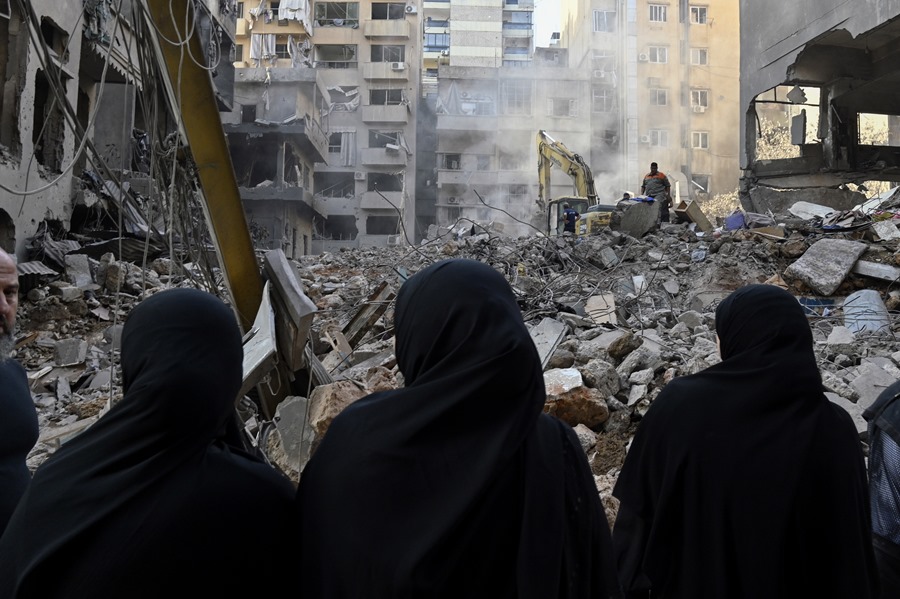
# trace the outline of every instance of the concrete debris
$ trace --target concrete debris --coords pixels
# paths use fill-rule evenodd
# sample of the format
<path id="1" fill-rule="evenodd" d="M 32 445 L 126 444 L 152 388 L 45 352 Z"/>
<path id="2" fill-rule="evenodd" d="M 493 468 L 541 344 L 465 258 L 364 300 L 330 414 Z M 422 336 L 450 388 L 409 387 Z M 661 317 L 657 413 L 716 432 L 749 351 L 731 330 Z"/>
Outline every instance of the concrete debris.
<path id="1" fill-rule="evenodd" d="M 393 297 L 405 278 L 438 260 L 457 256 L 485 262 L 507 276 L 545 368 L 546 410 L 576 428 L 603 495 L 608 514 L 615 508 L 608 493 L 637 424 L 669 381 L 718 363 L 714 323 L 717 304 L 733 290 L 749 283 L 776 283 L 794 294 L 807 310 L 815 341 L 814 347 L 829 399 L 850 413 L 862 438 L 866 432 L 860 414 L 886 386 L 900 378 L 900 342 L 895 337 L 900 296 L 893 288 L 900 275 L 900 239 L 861 230 L 824 233 L 817 224 L 775 214 L 774 225 L 785 230 L 785 238 L 758 235 L 751 229 L 700 231 L 695 222 L 654 226 L 644 232 L 608 229 L 583 238 L 506 237 L 493 228 L 461 236 L 427 239 L 417 246 L 355 249 L 289 260 L 298 287 L 314 303 L 301 315 L 309 324 L 304 355 L 310 375 L 298 371 L 292 397 L 279 405 L 264 444 L 273 463 L 295 479 L 336 414 L 367 393 L 403 386 L 393 346 Z M 29 466 L 36 467 L 64 441 L 93 423 L 102 411 L 121 398 L 121 371 L 118 361 L 122 324 L 135 303 L 165 287 L 198 285 L 221 279 L 214 266 L 208 278 L 206 267 L 161 256 L 145 264 L 119 260 L 111 253 L 96 259 L 70 256 L 68 246 L 55 247 L 66 269 L 58 275 L 36 274 L 21 296 L 16 357 L 27 369 L 40 419 L 42 439 L 29 458 Z M 870 291 L 866 311 L 854 313 L 850 298 L 856 291 Z M 878 327 L 861 326 L 877 311 Z"/>

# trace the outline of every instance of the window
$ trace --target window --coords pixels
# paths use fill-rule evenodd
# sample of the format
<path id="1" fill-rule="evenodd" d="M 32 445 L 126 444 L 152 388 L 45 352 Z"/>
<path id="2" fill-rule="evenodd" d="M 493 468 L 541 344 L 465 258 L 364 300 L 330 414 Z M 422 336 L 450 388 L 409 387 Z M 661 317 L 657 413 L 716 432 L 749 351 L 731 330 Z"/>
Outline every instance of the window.
<path id="1" fill-rule="evenodd" d="M 405 17 L 406 3 L 374 3 L 371 5 L 372 17 L 373 20 L 395 20 L 404 19 Z"/>
<path id="2" fill-rule="evenodd" d="M 243 51 L 244 47 L 240 44 L 236 44 L 234 47 L 235 49 L 234 62 L 243 62 L 244 58 L 243 57 Z"/>
<path id="3" fill-rule="evenodd" d="M 358 26 L 359 20 L 359 2 L 317 2 L 315 6 L 315 21 L 318 26 Z"/>
<path id="4" fill-rule="evenodd" d="M 492 156 L 488 155 L 476 155 L 476 170 L 481 171 L 486 171 L 491 170 Z"/>
<path id="5" fill-rule="evenodd" d="M 400 45 L 371 45 L 371 62 L 404 62 L 405 52 L 404 46 Z"/>
<path id="6" fill-rule="evenodd" d="M 424 37 L 424 51 L 437 51 L 449 48 L 450 42 L 450 33 L 426 33 Z"/>
<path id="7" fill-rule="evenodd" d="M 530 206 L 529 198 L 530 198 L 529 190 L 527 185 L 516 184 L 512 184 L 501 187 L 501 194 L 505 196 L 505 202 L 507 209 L 519 206 L 525 207 Z"/>
<path id="8" fill-rule="evenodd" d="M 501 82 L 501 107 L 503 114 L 510 115 L 520 115 L 529 116 L 532 112 L 532 81 L 509 80 Z"/>
<path id="9" fill-rule="evenodd" d="M 315 66 L 319 68 L 338 68 L 345 69 L 357 67 L 357 46 L 348 44 L 324 44 L 315 46 Z"/>
<path id="10" fill-rule="evenodd" d="M 596 113 L 603 113 L 613 111 L 615 104 L 614 90 L 610 88 L 596 86 L 592 88 L 592 111 Z"/>
<path id="11" fill-rule="evenodd" d="M 251 123 L 256 121 L 257 108 L 255 104 L 250 104 L 246 105 L 241 105 L 241 123 Z"/>
<path id="12" fill-rule="evenodd" d="M 709 145 L 708 132 L 702 131 L 694 131 L 691 135 L 691 147 L 694 149 L 708 149 Z"/>
<path id="13" fill-rule="evenodd" d="M 390 145 L 400 147 L 399 139 L 400 141 L 401 132 L 397 131 L 385 131 L 369 130 L 369 148 L 385 148 L 389 143 Z"/>
<path id="14" fill-rule="evenodd" d="M 692 89 L 691 92 L 691 106 L 697 107 L 697 106 L 706 108 L 708 105 L 708 97 L 709 93 L 708 90 L 702 89 Z"/>
<path id="15" fill-rule="evenodd" d="M 690 6 L 690 22 L 693 24 L 707 24 L 707 7 L 703 6 Z"/>
<path id="16" fill-rule="evenodd" d="M 559 98 L 548 98 L 547 112 L 548 116 L 561 117 L 577 117 L 577 100 L 573 99 Z"/>
<path id="17" fill-rule="evenodd" d="M 236 18 L 243 18 L 244 16 L 244 2 L 237 2 L 236 11 Z"/>
<path id="18" fill-rule="evenodd" d="M 669 143 L 668 136 L 668 131 L 664 129 L 652 129 L 648 131 L 650 141 L 650 145 L 658 147 L 668 147 Z"/>
<path id="19" fill-rule="evenodd" d="M 593 32 L 615 32 L 616 18 L 616 12 L 612 11 L 593 10 Z"/>
<path id="20" fill-rule="evenodd" d="M 649 89 L 650 99 L 650 105 L 664 106 L 668 104 L 667 99 L 667 89 Z"/>
<path id="21" fill-rule="evenodd" d="M 340 154 L 342 145 L 342 133 L 338 132 L 329 134 L 329 143 L 328 152 L 331 154 Z"/>
<path id="22" fill-rule="evenodd" d="M 692 183 L 695 191 L 699 191 L 703 193 L 709 193 L 710 185 L 710 175 L 706 174 L 698 174 L 694 173 L 692 176 Z"/>
<path id="23" fill-rule="evenodd" d="M 400 105 L 403 101 L 403 91 L 399 89 L 392 89 L 390 90 L 370 90 L 370 105 Z"/>
<path id="24" fill-rule="evenodd" d="M 283 44 L 276 43 L 275 48 L 276 59 L 290 59 L 291 57 L 288 48 L 288 44 L 285 43 Z"/>
<path id="25" fill-rule="evenodd" d="M 441 168 L 449 170 L 460 170 L 461 160 L 461 154 L 444 154 L 442 158 Z"/>
<path id="26" fill-rule="evenodd" d="M 658 4 L 649 4 L 650 16 L 649 20 L 652 22 L 667 22 L 667 6 Z"/>
<path id="27" fill-rule="evenodd" d="M 668 47 L 660 47 L 652 46 L 648 48 L 649 62 L 654 63 L 668 63 Z"/>
<path id="28" fill-rule="evenodd" d="M 708 48 L 690 48 L 690 59 L 692 65 L 708 65 Z"/>

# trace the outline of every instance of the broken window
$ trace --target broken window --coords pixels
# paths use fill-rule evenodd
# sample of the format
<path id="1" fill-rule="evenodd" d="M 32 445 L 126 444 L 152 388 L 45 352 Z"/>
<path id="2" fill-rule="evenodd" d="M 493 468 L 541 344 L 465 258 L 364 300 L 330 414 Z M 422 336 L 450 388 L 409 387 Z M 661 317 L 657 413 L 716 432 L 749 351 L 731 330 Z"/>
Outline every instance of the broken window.
<path id="1" fill-rule="evenodd" d="M 254 103 L 253 105 L 241 105 L 241 123 L 251 123 L 255 122 L 257 113 L 257 107 Z"/>
<path id="2" fill-rule="evenodd" d="M 529 205 L 529 201 L 530 195 L 528 186 L 521 184 L 510 184 L 502 187 L 501 192 L 502 195 L 501 200 L 507 208 L 512 208 L 518 206 L 525 206 Z"/>
<path id="3" fill-rule="evenodd" d="M 691 147 L 694 149 L 708 149 L 709 145 L 708 132 L 704 131 L 693 131 L 691 134 Z"/>
<path id="4" fill-rule="evenodd" d="M 399 220 L 399 216 L 368 216 L 366 220 L 366 233 L 370 235 L 392 235 L 400 232 Z"/>
<path id="5" fill-rule="evenodd" d="M 615 32 L 616 20 L 616 11 L 593 10 L 593 32 Z"/>
<path id="6" fill-rule="evenodd" d="M 527 80 L 509 80 L 501 82 L 501 106 L 504 114 L 509 115 L 515 115 L 530 116 L 532 112 L 532 82 Z"/>
<path id="7" fill-rule="evenodd" d="M 481 171 L 486 171 L 491 170 L 492 158 L 494 158 L 490 155 L 476 155 L 476 170 Z"/>
<path id="8" fill-rule="evenodd" d="M 406 3 L 372 3 L 371 8 L 373 20 L 397 20 L 404 19 L 406 14 Z"/>
<path id="9" fill-rule="evenodd" d="M 860 113 L 857 115 L 858 125 L 858 143 L 862 145 L 885 146 L 897 145 L 896 140 L 897 130 L 893 131 L 895 138 L 892 145 L 891 132 L 891 116 L 884 114 Z"/>
<path id="10" fill-rule="evenodd" d="M 46 17 L 41 17 L 41 34 L 47 49 L 49 50 L 51 57 L 64 64 L 68 61 L 68 53 L 67 49 L 69 36 L 64 30 L 59 27 L 50 19 Z"/>
<path id="11" fill-rule="evenodd" d="M 667 21 L 667 6 L 660 4 L 649 4 L 649 20 L 652 22 L 658 22 L 662 23 Z"/>
<path id="12" fill-rule="evenodd" d="M 708 10 L 706 6 L 690 6 L 690 22 L 693 24 L 707 24 L 707 10 Z"/>
<path id="13" fill-rule="evenodd" d="M 648 131 L 649 141 L 650 145 L 656 147 L 669 147 L 669 132 L 665 129 L 651 129 Z"/>
<path id="14" fill-rule="evenodd" d="M 315 66 L 321 68 L 348 69 L 357 67 L 357 46 L 352 44 L 323 44 L 315 46 Z"/>
<path id="15" fill-rule="evenodd" d="M 456 153 L 452 154 L 446 154 L 442 155 L 441 168 L 449 170 L 460 170 L 461 164 L 461 155 Z"/>
<path id="16" fill-rule="evenodd" d="M 349 198 L 354 196 L 356 184 L 355 174 L 351 172 L 322 172 L 314 174 L 314 180 L 316 195 L 327 198 Z M 365 173 L 360 173 L 365 179 Z"/>
<path id="17" fill-rule="evenodd" d="M 358 232 L 356 221 L 356 217 L 352 215 L 329 215 L 325 221 L 323 234 L 326 239 L 337 240 L 351 240 L 356 239 Z"/>
<path id="18" fill-rule="evenodd" d="M 317 2 L 315 6 L 315 21 L 318 26 L 340 26 L 358 27 L 359 21 L 359 2 Z"/>
<path id="19" fill-rule="evenodd" d="M 403 62 L 405 59 L 405 47 L 401 45 L 371 45 L 371 62 Z"/>
<path id="20" fill-rule="evenodd" d="M 338 154 L 341 152 L 342 142 L 342 133 L 338 132 L 329 134 L 329 146 L 328 150 L 330 154 Z"/>
<path id="21" fill-rule="evenodd" d="M 42 69 L 38 69 L 35 75 L 35 93 L 33 119 L 32 140 L 34 147 L 34 156 L 40 164 L 53 171 L 59 171 L 62 165 L 63 151 L 63 141 L 65 132 L 64 117 L 59 101 L 52 90 L 50 82 Z M 61 93 L 65 94 L 65 81 L 62 77 L 57 81 L 62 87 Z"/>
<path id="22" fill-rule="evenodd" d="M 650 100 L 650 104 L 653 105 L 664 106 L 668 104 L 667 99 L 667 89 L 650 89 L 649 92 Z"/>
<path id="23" fill-rule="evenodd" d="M 329 93 L 331 104 L 331 109 L 335 111 L 350 112 L 356 112 L 360 102 L 358 86 L 344 85 L 342 86 L 331 86 L 327 88 Z"/>
<path id="24" fill-rule="evenodd" d="M 374 89 L 370 91 L 370 105 L 399 105 L 403 103 L 403 90 L 399 89 L 390 89 L 380 90 Z"/>
<path id="25" fill-rule="evenodd" d="M 690 48 L 690 60 L 692 65 L 708 65 L 708 48 L 701 48 Z"/>
<path id="26" fill-rule="evenodd" d="M 710 179 L 710 175 L 706 174 L 696 174 L 696 173 L 692 175 L 692 185 L 695 191 L 701 193 L 708 193 L 710 188 L 709 189 Z"/>
<path id="27" fill-rule="evenodd" d="M 557 117 L 577 117 L 577 100 L 565 98 L 548 98 L 547 109 L 547 115 Z"/>
<path id="28" fill-rule="evenodd" d="M 691 107 L 698 107 L 707 108 L 709 104 L 709 90 L 703 89 L 691 89 Z"/>
<path id="29" fill-rule="evenodd" d="M 403 191 L 403 176 L 391 173 L 374 173 L 368 173 L 368 183 L 367 187 L 368 191 L 399 192 Z"/>
<path id="30" fill-rule="evenodd" d="M 369 148 L 385 148 L 391 150 L 399 150 L 400 146 L 400 138 L 401 132 L 397 131 L 387 131 L 369 130 Z"/>
<path id="31" fill-rule="evenodd" d="M 654 63 L 668 63 L 668 48 L 664 46 L 650 46 L 648 49 L 649 62 Z"/>

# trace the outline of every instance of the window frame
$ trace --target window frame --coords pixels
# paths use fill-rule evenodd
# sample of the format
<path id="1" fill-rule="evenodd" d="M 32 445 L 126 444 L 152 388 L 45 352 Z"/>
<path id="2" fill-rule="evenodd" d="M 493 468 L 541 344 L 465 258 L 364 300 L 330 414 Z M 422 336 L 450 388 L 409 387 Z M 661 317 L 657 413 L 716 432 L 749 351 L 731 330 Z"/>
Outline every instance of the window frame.
<path id="1" fill-rule="evenodd" d="M 668 6 L 664 4 L 655 4 L 651 3 L 649 6 L 649 23 L 667 23 L 667 10 Z"/>
<path id="2" fill-rule="evenodd" d="M 703 88 L 693 88 L 690 90 L 691 96 L 691 107 L 700 106 L 709 109 L 709 89 Z"/>
<path id="3" fill-rule="evenodd" d="M 701 5 L 690 5 L 690 23 L 695 24 L 704 25 L 708 24 L 708 7 Z"/>
<path id="4" fill-rule="evenodd" d="M 647 131 L 650 138 L 650 146 L 653 147 L 669 148 L 669 133 L 668 129 L 651 129 Z"/>
<path id="5" fill-rule="evenodd" d="M 665 88 L 649 88 L 650 96 L 650 105 L 657 106 L 668 106 L 668 90 Z M 662 102 L 659 102 L 660 96 L 662 96 Z"/>
<path id="6" fill-rule="evenodd" d="M 709 150 L 709 131 L 691 131 L 691 148 L 699 150 Z"/>
<path id="7" fill-rule="evenodd" d="M 690 60 L 692 66 L 707 66 L 709 63 L 709 49 L 706 47 L 692 47 L 690 50 Z"/>
<path id="8" fill-rule="evenodd" d="M 648 46 L 647 52 L 648 58 L 648 62 L 655 64 L 668 64 L 668 46 Z M 659 60 L 661 56 L 662 60 Z"/>
<path id="9" fill-rule="evenodd" d="M 594 9 L 592 13 L 592 33 L 614 33 L 616 30 L 616 23 L 617 15 L 616 11 L 611 11 L 599 9 Z"/>

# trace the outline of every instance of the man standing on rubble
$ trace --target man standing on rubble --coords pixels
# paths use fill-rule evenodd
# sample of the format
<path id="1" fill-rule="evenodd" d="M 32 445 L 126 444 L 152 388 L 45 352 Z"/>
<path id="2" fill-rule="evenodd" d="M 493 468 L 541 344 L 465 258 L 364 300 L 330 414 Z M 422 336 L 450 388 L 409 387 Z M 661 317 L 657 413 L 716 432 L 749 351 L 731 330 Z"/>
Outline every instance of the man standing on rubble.
<path id="1" fill-rule="evenodd" d="M 24 369 L 21 365 L 10 357 L 15 345 L 15 322 L 18 303 L 19 284 L 16 263 L 12 256 L 0 248 L 0 412 L 2 416 L 0 420 L 0 535 L 6 527 L 7 523 L 30 479 L 30 475 L 26 463 L 26 457 L 35 444 L 39 434 L 37 417 Z"/>
<path id="2" fill-rule="evenodd" d="M 669 208 L 671 204 L 670 193 L 670 183 L 666 175 L 662 172 L 658 170 L 658 165 L 655 161 L 650 164 L 650 172 L 644 176 L 641 187 L 641 194 L 652 198 L 656 201 L 660 203 L 660 218 L 661 222 L 669 222 Z"/>

